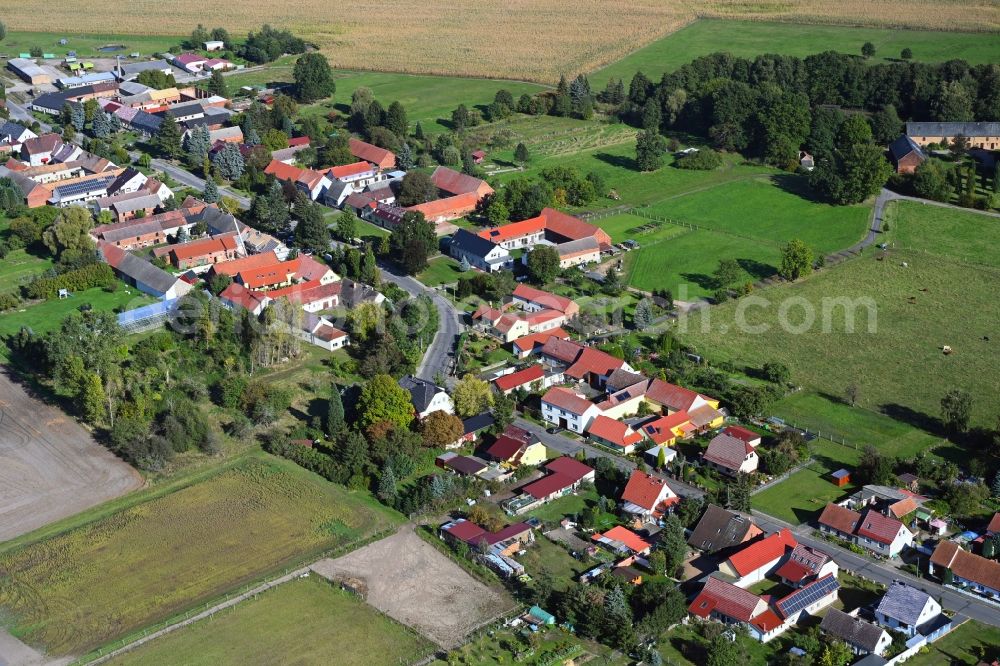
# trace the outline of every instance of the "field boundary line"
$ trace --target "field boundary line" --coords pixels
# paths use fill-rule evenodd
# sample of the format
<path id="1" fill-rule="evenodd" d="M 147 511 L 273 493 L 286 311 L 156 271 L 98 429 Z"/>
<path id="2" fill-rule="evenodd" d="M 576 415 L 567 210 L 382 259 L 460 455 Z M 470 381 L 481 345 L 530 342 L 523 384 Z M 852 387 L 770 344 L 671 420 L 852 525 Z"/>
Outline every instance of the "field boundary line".
<path id="1" fill-rule="evenodd" d="M 266 590 L 293 579 L 295 575 L 310 571 L 310 567 L 319 560 L 339 557 L 399 532 L 400 526 L 392 526 L 357 540 L 318 552 L 313 551 L 290 560 L 279 574 L 274 570 L 239 588 L 244 591 L 236 593 L 232 590 L 195 606 L 155 624 L 132 632 L 84 655 L 71 662 L 72 666 L 103 663 L 113 656 L 125 652 L 146 642 L 150 639 L 190 624 L 197 619 L 203 619 L 232 606 L 251 595 Z M 296 570 L 290 570 L 288 566 L 295 566 Z"/>

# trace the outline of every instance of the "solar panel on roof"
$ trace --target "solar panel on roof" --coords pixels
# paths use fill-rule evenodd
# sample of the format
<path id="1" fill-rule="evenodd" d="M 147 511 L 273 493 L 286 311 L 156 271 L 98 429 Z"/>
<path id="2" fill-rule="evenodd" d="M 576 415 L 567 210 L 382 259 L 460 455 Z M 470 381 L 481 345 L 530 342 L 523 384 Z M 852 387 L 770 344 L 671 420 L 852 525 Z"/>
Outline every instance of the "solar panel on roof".
<path id="1" fill-rule="evenodd" d="M 820 599 L 838 590 L 840 585 L 834 576 L 829 576 L 787 596 L 777 604 L 783 615 L 788 617 L 814 603 Z"/>
<path id="2" fill-rule="evenodd" d="M 113 181 L 115 177 L 106 177 L 82 182 L 59 186 L 53 189 L 62 197 L 93 191 L 105 187 Z"/>

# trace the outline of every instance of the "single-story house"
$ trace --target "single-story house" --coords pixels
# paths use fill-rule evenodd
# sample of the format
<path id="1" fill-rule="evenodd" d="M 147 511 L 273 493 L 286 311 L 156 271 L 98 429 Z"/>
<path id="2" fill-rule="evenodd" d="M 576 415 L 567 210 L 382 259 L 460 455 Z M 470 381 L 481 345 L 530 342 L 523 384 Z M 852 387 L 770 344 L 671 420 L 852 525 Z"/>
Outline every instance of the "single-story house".
<path id="1" fill-rule="evenodd" d="M 417 418 L 422 419 L 436 411 L 443 411 L 449 414 L 455 414 L 454 402 L 445 389 L 429 381 L 410 375 L 399 380 L 399 385 L 410 393 L 411 399 Z"/>
<path id="2" fill-rule="evenodd" d="M 606 547 L 619 555 L 645 555 L 649 553 L 652 545 L 636 533 L 622 526 L 616 526 L 602 533 L 596 532 L 591 536 L 591 540 Z"/>
<path id="3" fill-rule="evenodd" d="M 531 482 L 520 488 L 520 494 L 502 504 L 503 508 L 509 513 L 515 515 L 531 510 L 557 498 L 567 495 L 585 482 L 594 482 L 595 470 L 573 458 L 562 456 L 549 462 L 544 466 L 548 474 L 540 479 Z"/>
<path id="4" fill-rule="evenodd" d="M 633 453 L 635 448 L 643 439 L 643 435 L 624 422 L 609 417 L 603 414 L 598 414 L 587 428 L 587 435 L 596 442 L 627 455 Z"/>
<path id="5" fill-rule="evenodd" d="M 536 466 L 546 461 L 546 447 L 530 432 L 510 425 L 484 452 L 485 457 L 512 469 L 521 466 Z"/>
<path id="6" fill-rule="evenodd" d="M 889 144 L 888 149 L 890 159 L 895 169 L 896 173 L 907 174 L 911 174 L 928 158 L 922 149 L 910 136 L 903 135 Z"/>
<path id="7" fill-rule="evenodd" d="M 633 470 L 621 496 L 622 510 L 632 516 L 642 521 L 655 520 L 660 518 L 681 500 L 663 478 L 657 477 L 637 469 Z"/>
<path id="8" fill-rule="evenodd" d="M 938 601 L 925 592 L 901 581 L 894 581 L 888 588 L 875 610 L 875 621 L 882 626 L 903 633 L 910 638 L 918 634 L 930 637 L 940 628 L 942 609 Z"/>
<path id="9" fill-rule="evenodd" d="M 727 434 L 723 433 L 713 437 L 703 455 L 703 460 L 709 465 L 726 474 L 733 476 L 743 473 L 749 474 L 757 471 L 759 459 L 754 447 L 742 440 Z"/>
<path id="10" fill-rule="evenodd" d="M 820 631 L 834 639 L 842 641 L 847 644 L 855 655 L 874 654 L 881 656 L 892 643 L 892 638 L 886 630 L 878 626 L 835 608 L 831 608 L 827 612 L 820 625 Z"/>
<path id="11" fill-rule="evenodd" d="M 774 573 L 798 544 L 789 529 L 782 529 L 777 532 L 748 544 L 734 553 L 718 565 L 719 572 L 731 578 L 736 586 L 745 588 L 762 581 L 769 575 Z"/>
<path id="12" fill-rule="evenodd" d="M 752 516 L 737 512 L 727 510 L 710 503 L 706 510 L 688 538 L 688 544 L 705 552 L 713 553 L 727 549 L 749 541 L 764 533 L 754 522 Z"/>
<path id="13" fill-rule="evenodd" d="M 930 560 L 929 569 L 931 573 L 939 570 L 942 578 L 946 584 L 957 586 L 996 600 L 1000 600 L 1000 562 L 990 560 L 965 550 L 953 541 L 942 541 L 937 546 Z"/>

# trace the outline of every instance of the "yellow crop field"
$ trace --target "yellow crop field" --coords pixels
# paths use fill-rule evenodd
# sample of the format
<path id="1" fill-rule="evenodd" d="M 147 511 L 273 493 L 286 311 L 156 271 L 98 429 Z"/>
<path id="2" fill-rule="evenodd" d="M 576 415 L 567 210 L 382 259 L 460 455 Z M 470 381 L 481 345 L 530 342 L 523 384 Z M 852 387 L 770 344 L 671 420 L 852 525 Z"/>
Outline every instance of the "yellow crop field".
<path id="1" fill-rule="evenodd" d="M 132 34 L 187 34 L 198 22 L 225 27 L 236 34 L 266 23 L 291 29 L 318 45 L 338 68 L 415 73 L 462 75 L 522 79 L 552 83 L 562 73 L 572 74 L 606 65 L 700 17 L 713 17 L 977 31 L 1000 31 L 1000 5 L 990 0 L 848 0 L 834 3 L 827 0 L 420 0 L 379 0 L 364 5 L 347 6 L 322 0 L 265 3 L 258 0 L 230 0 L 219 13 L 208 13 L 200 0 L 133 0 L 94 8 L 92 0 L 67 0 L 46 4 L 44 12 L 25 0 L 0 0 L 0 13 L 10 30 L 83 33 L 113 31 Z M 719 46 L 725 47 L 725 33 L 720 33 Z"/>

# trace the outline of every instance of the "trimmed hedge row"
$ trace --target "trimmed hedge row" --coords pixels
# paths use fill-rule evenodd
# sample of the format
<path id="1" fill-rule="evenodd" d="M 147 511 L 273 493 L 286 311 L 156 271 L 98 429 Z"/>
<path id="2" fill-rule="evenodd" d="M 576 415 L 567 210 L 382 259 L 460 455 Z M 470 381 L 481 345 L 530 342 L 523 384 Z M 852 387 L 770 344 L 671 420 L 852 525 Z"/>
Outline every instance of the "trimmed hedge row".
<path id="1" fill-rule="evenodd" d="M 97 287 L 109 287 L 117 283 L 113 270 L 109 265 L 102 263 L 93 263 L 53 277 L 41 277 L 34 280 L 23 288 L 25 297 L 31 299 L 51 299 L 56 297 L 60 289 L 67 289 L 71 291 L 82 291 Z"/>

